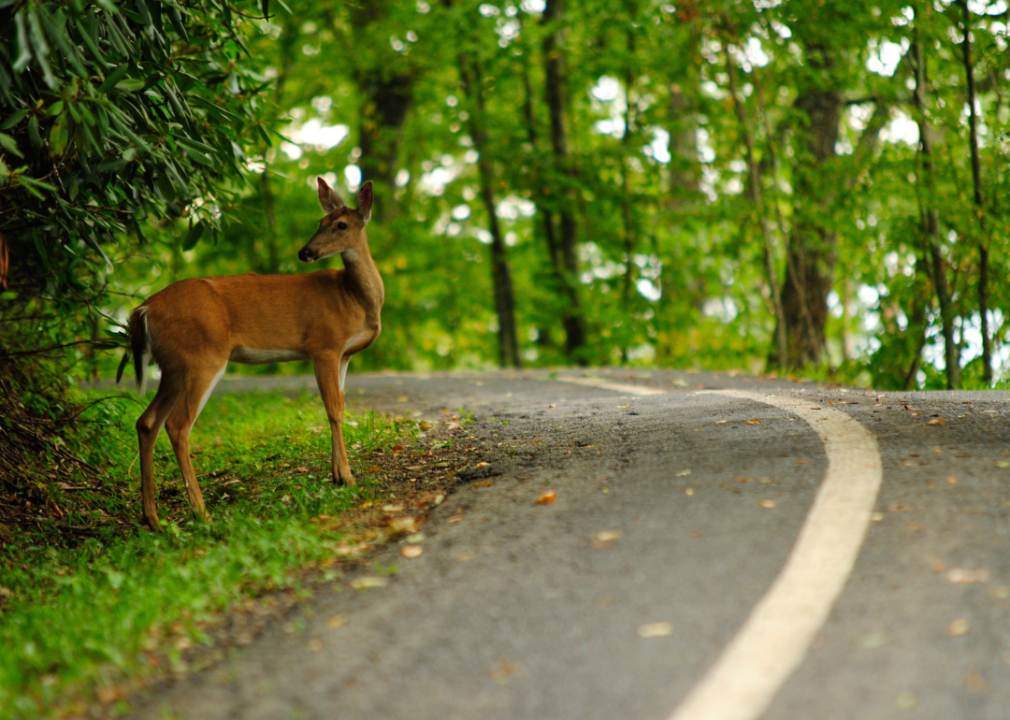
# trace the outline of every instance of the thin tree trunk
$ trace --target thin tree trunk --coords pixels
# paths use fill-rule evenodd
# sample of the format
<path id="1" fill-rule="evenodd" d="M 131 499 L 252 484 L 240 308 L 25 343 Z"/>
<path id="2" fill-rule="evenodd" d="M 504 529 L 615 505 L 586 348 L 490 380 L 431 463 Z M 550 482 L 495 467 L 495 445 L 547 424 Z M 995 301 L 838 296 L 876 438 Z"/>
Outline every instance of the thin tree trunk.
<path id="1" fill-rule="evenodd" d="M 375 193 L 372 216 L 381 222 L 390 219 L 395 213 L 393 188 L 398 166 L 397 161 L 403 128 L 414 100 L 413 95 L 417 71 L 411 61 L 401 56 L 389 59 L 384 55 L 376 55 L 373 47 L 364 47 L 365 43 L 371 42 L 371 30 L 388 18 L 392 4 L 381 2 L 347 3 L 352 32 L 347 36 L 353 45 L 345 50 L 352 75 L 363 99 L 359 115 L 358 132 L 358 145 L 362 153 L 357 163 L 361 170 L 362 182 L 371 180 L 380 186 Z M 325 15 L 331 11 L 321 10 Z"/>
<path id="2" fill-rule="evenodd" d="M 546 194 L 542 188 L 536 187 L 534 191 L 538 207 L 543 220 L 543 227 L 545 240 L 552 269 L 559 288 L 563 291 L 566 285 L 561 266 L 553 211 L 545 203 Z M 523 70 L 524 92 L 525 90 L 523 109 L 527 132 L 527 136 L 534 153 L 539 154 L 537 126 L 533 102 L 534 95 L 529 73 L 528 63 L 523 63 Z"/>
<path id="3" fill-rule="evenodd" d="M 763 256 L 767 275 L 771 290 L 773 309 L 776 319 L 776 330 L 777 352 L 775 356 L 776 364 L 781 368 L 785 368 L 785 361 L 788 356 L 788 343 L 779 283 L 775 260 L 775 244 L 766 210 L 761 187 L 761 175 L 754 153 L 754 145 L 746 112 L 738 93 L 735 66 L 727 44 L 724 51 L 729 82 L 730 92 L 744 142 L 745 155 L 749 173 L 749 195 L 759 220 L 764 242 Z"/>
<path id="4" fill-rule="evenodd" d="M 915 62 L 915 85 L 914 96 L 920 140 L 921 166 L 925 189 L 925 199 L 921 200 L 926 251 L 929 255 L 933 282 L 940 307 L 945 354 L 947 389 L 956 389 L 960 384 L 959 350 L 954 340 L 954 315 L 939 238 L 939 215 L 935 205 L 931 129 L 926 115 L 925 102 L 927 79 L 926 65 L 918 30 L 916 25 L 915 38 L 911 48 Z"/>
<path id="5" fill-rule="evenodd" d="M 631 317 L 631 303 L 633 283 L 634 253 L 637 242 L 637 231 L 634 219 L 634 210 L 629 177 L 630 167 L 628 160 L 630 155 L 634 120 L 631 95 L 634 82 L 634 77 L 630 64 L 626 69 L 624 80 L 626 97 L 625 126 L 621 141 L 621 172 L 622 214 L 625 268 L 622 291 L 622 303 L 626 319 Z M 629 59 L 634 56 L 635 45 L 633 32 L 630 28 L 627 32 L 627 51 Z M 625 337 L 621 344 L 621 358 L 623 365 L 628 362 L 628 344 Z"/>
<path id="6" fill-rule="evenodd" d="M 821 75 L 819 80 L 803 87 L 793 107 L 809 119 L 809 126 L 805 133 L 805 162 L 797 163 L 794 174 L 796 204 L 793 223 L 786 247 L 788 273 L 783 281 L 781 298 L 789 353 L 780 366 L 799 368 L 809 364 L 819 364 L 824 357 L 827 316 L 827 297 L 832 287 L 837 256 L 837 233 L 825 220 L 836 193 L 825 166 L 834 157 L 843 105 L 841 92 L 833 75 L 834 59 L 830 48 L 817 44 L 805 46 L 807 66 Z"/>
<path id="7" fill-rule="evenodd" d="M 482 77 L 479 62 L 462 55 L 458 59 L 461 83 L 471 109 L 468 127 L 478 158 L 477 163 L 481 189 L 481 198 L 487 214 L 492 241 L 490 251 L 496 310 L 498 319 L 499 361 L 501 367 L 521 367 L 514 307 L 513 287 L 506 249 L 496 211 L 493 188 L 494 182 L 493 169 L 487 155 L 487 147 L 485 102 L 482 87 Z"/>
<path id="8" fill-rule="evenodd" d="M 566 121 L 566 99 L 564 89 L 564 70 L 565 54 L 562 41 L 562 31 L 559 25 L 564 13 L 563 0 L 547 0 L 543 15 L 542 22 L 551 26 L 543 41 L 546 81 L 545 93 L 550 117 L 550 138 L 557 170 L 574 181 L 576 175 L 569 156 Z M 568 303 L 568 307 L 562 319 L 566 334 L 566 352 L 582 365 L 587 361 L 582 352 L 586 342 L 585 322 L 578 292 L 578 233 L 574 210 L 576 200 L 570 188 L 564 188 L 557 193 L 561 196 L 559 256 Z"/>
<path id="9" fill-rule="evenodd" d="M 978 146 L 975 81 L 971 53 L 971 17 L 967 0 L 961 0 L 963 15 L 963 60 L 967 83 L 967 97 L 969 108 L 969 136 L 974 194 L 974 201 L 977 213 L 979 237 L 977 243 L 979 254 L 979 264 L 978 297 L 980 316 L 980 325 L 983 347 L 982 357 L 983 363 L 983 379 L 987 386 L 991 386 L 992 379 L 991 341 L 988 323 L 988 307 L 989 303 L 988 290 L 989 255 L 985 238 L 986 228 Z"/>

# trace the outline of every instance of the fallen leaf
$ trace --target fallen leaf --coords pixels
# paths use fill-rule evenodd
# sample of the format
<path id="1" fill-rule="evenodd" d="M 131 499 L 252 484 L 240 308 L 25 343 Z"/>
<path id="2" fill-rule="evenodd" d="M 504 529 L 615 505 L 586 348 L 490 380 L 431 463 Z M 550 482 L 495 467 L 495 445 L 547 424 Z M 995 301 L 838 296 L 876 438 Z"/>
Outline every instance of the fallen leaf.
<path id="1" fill-rule="evenodd" d="M 983 584 L 988 582 L 991 577 L 991 573 L 986 569 L 975 569 L 953 568 L 947 572 L 947 580 L 953 584 Z"/>
<path id="2" fill-rule="evenodd" d="M 544 492 L 538 496 L 534 503 L 536 505 L 544 505 L 554 503 L 556 499 L 556 491 L 550 490 Z"/>
<path id="3" fill-rule="evenodd" d="M 371 576 L 365 576 L 354 579 L 350 583 L 351 587 L 356 590 L 360 590 L 374 588 L 380 588 L 385 587 L 388 583 L 388 579 L 383 577 Z"/>
<path id="4" fill-rule="evenodd" d="M 109 704 L 117 701 L 125 697 L 127 693 L 122 688 L 112 687 L 99 687 L 96 691 L 96 695 L 99 701 L 104 704 Z"/>
<path id="5" fill-rule="evenodd" d="M 748 483 L 752 481 L 752 477 L 741 476 L 736 478 L 736 482 L 741 483 Z"/>
<path id="6" fill-rule="evenodd" d="M 688 488 L 686 489 L 685 490 L 685 494 L 689 496 L 693 496 L 695 492 L 694 488 Z"/>
<path id="7" fill-rule="evenodd" d="M 952 485 L 958 483 L 958 478 L 953 475 L 949 475 L 947 479 L 947 483 Z"/>
<path id="8" fill-rule="evenodd" d="M 401 556 L 408 559 L 413 559 L 421 556 L 423 552 L 423 548 L 418 545 L 405 545 L 400 552 Z"/>
<path id="9" fill-rule="evenodd" d="M 902 461 L 901 465 L 905 467 L 916 467 L 921 465 L 920 461 L 913 459 L 907 459 Z"/>
<path id="10" fill-rule="evenodd" d="M 726 420 L 719 420 L 714 423 L 716 424 L 726 424 L 729 422 Z"/>
<path id="11" fill-rule="evenodd" d="M 342 616 L 338 615 L 334 615 L 327 619 L 327 625 L 331 628 L 338 628 L 344 625 L 346 621 Z"/>
<path id="12" fill-rule="evenodd" d="M 637 633 L 641 638 L 652 638 L 669 636 L 672 632 L 673 626 L 668 622 L 657 622 L 642 625 L 638 628 Z"/>
<path id="13" fill-rule="evenodd" d="M 425 431 L 429 430 L 434 426 L 430 423 L 425 421 L 421 421 L 418 426 L 420 430 Z"/>
<path id="14" fill-rule="evenodd" d="M 592 544 L 595 549 L 600 549 L 609 547 L 614 540 L 618 540 L 622 537 L 621 532 L 612 530 L 610 531 L 602 531 L 593 536 L 592 540 Z"/>
<path id="15" fill-rule="evenodd" d="M 945 417 L 937 417 L 930 419 L 927 423 L 927 425 L 932 426 L 943 426 L 945 422 Z"/>
<path id="16" fill-rule="evenodd" d="M 987 684 L 984 678 L 978 671 L 973 669 L 968 674 L 966 677 L 965 682 L 967 689 L 974 692 L 985 691 Z"/>
<path id="17" fill-rule="evenodd" d="M 389 524 L 389 531 L 394 534 L 417 533 L 416 519 L 408 516 L 392 518 Z"/>
<path id="18" fill-rule="evenodd" d="M 456 514 L 447 518 L 447 523 L 457 523 L 463 520 L 463 514 Z"/>
<path id="19" fill-rule="evenodd" d="M 691 470 L 692 469 L 688 468 L 677 472 L 675 475 L 679 477 L 692 475 L 691 474 Z"/>
<path id="20" fill-rule="evenodd" d="M 409 398 L 406 396 L 402 396 L 398 398 L 398 402 L 408 402 Z"/>
<path id="21" fill-rule="evenodd" d="M 615 406 L 616 408 L 621 409 L 629 408 L 630 406 L 630 404 L 627 404 L 623 405 L 619 405 Z"/>
<path id="22" fill-rule="evenodd" d="M 482 462 L 478 462 L 475 466 L 475 468 L 479 468 L 488 467 L 492 464 L 491 463 L 483 461 Z"/>
<path id="23" fill-rule="evenodd" d="M 317 653 L 323 651 L 323 643 L 317 638 L 312 638 L 307 642 L 308 649 L 312 652 Z"/>
<path id="24" fill-rule="evenodd" d="M 953 620 L 947 627 L 947 634 L 955 637 L 967 635 L 970 631 L 970 624 L 968 620 L 964 618 Z"/>
<path id="25" fill-rule="evenodd" d="M 996 467 L 1003 468 L 1005 468 L 1010 467 L 1010 461 L 1003 460 L 999 460 L 995 462 Z"/>
<path id="26" fill-rule="evenodd" d="M 401 512 L 405 509 L 403 505 L 395 504 L 390 504 L 382 507 L 383 511 L 389 513 L 394 513 Z"/>
<path id="27" fill-rule="evenodd" d="M 499 684 L 505 683 L 509 677 L 518 672 L 518 666 L 508 661 L 504 661 L 499 663 L 488 672 L 489 677 Z"/>
<path id="28" fill-rule="evenodd" d="M 301 473 L 305 473 L 310 472 L 308 468 L 303 466 L 299 466 L 294 469 L 295 472 Z"/>
<path id="29" fill-rule="evenodd" d="M 474 484 L 475 487 L 489 487 L 495 484 L 495 480 L 488 480 L 475 483 Z"/>
<path id="30" fill-rule="evenodd" d="M 879 511 L 873 511 L 870 516 L 870 520 L 874 522 L 881 522 L 884 518 L 884 513 Z"/>
<path id="31" fill-rule="evenodd" d="M 752 425 L 759 424 L 763 421 L 757 418 L 753 419 L 745 422 L 746 425 Z"/>
<path id="32" fill-rule="evenodd" d="M 758 502 L 760 507 L 764 508 L 769 509 L 776 507 L 776 502 L 771 499 L 764 499 Z"/>

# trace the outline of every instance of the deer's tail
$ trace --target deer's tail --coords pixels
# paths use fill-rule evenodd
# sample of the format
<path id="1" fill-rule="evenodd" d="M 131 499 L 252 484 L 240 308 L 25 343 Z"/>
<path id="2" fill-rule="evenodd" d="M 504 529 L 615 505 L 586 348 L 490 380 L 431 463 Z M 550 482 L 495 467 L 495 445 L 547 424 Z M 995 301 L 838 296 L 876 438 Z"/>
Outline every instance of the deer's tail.
<path id="1" fill-rule="evenodd" d="M 151 346 L 146 307 L 142 306 L 135 309 L 130 318 L 128 326 L 128 332 L 130 347 L 124 355 L 117 372 L 117 383 L 120 381 L 132 353 L 137 387 L 139 393 L 142 397 L 146 392 L 146 369 L 150 363 L 151 357 Z"/>

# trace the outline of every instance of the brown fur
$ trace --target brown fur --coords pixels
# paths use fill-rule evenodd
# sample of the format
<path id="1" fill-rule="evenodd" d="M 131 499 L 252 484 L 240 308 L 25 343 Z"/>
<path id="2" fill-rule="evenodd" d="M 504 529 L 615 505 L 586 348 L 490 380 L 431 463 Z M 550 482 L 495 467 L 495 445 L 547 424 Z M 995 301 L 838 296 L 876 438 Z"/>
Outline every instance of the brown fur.
<path id="1" fill-rule="evenodd" d="M 137 422 L 140 451 L 144 521 L 153 529 L 158 529 L 153 473 L 153 446 L 163 425 L 168 431 L 193 509 L 200 517 L 208 517 L 189 453 L 189 431 L 229 361 L 252 363 L 311 358 L 333 436 L 332 467 L 334 480 L 354 484 L 343 441 L 342 428 L 344 408 L 343 376 L 350 356 L 368 347 L 381 332 L 380 312 L 384 297 L 383 282 L 371 257 L 364 228 L 370 218 L 371 184 L 367 183 L 359 194 L 359 210 L 350 210 L 320 178 L 320 202 L 328 213 L 299 255 L 305 261 L 343 253 L 345 269 L 294 275 L 241 275 L 180 280 L 147 299 L 130 317 L 129 333 L 138 385 L 143 388 L 145 357 L 148 352 L 162 370 L 162 379 L 154 399 Z M 347 228 L 338 228 L 340 218 L 347 218 Z"/>

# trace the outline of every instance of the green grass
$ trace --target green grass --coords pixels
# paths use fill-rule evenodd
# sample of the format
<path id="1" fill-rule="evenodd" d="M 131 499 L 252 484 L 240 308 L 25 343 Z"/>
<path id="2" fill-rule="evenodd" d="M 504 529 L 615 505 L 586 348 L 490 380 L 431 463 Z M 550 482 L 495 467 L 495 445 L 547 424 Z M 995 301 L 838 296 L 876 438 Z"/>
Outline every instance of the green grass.
<path id="1" fill-rule="evenodd" d="M 25 521 L 0 555 L 0 718 L 54 717 L 67 712 L 83 712 L 102 687 L 129 686 L 130 678 L 184 669 L 183 649 L 190 643 L 209 642 L 208 628 L 230 607 L 275 589 L 290 588 L 306 593 L 304 569 L 331 561 L 338 538 L 327 523 L 312 522 L 322 514 L 332 517 L 382 492 L 377 482 L 359 463 L 369 452 L 403 442 L 415 426 L 369 414 L 350 417 L 344 434 L 360 486 L 340 488 L 329 481 L 330 431 L 319 397 L 256 393 L 213 398 L 193 430 L 194 461 L 214 524 L 194 520 L 187 505 L 174 455 L 163 432 L 154 457 L 164 531 L 159 536 L 140 529 L 139 482 L 133 424 L 142 407 L 125 396 L 98 403 L 87 410 L 73 450 L 101 471 L 51 494 L 39 517 L 34 507 L 25 507 Z M 326 570 L 313 577 L 326 579 Z"/>

